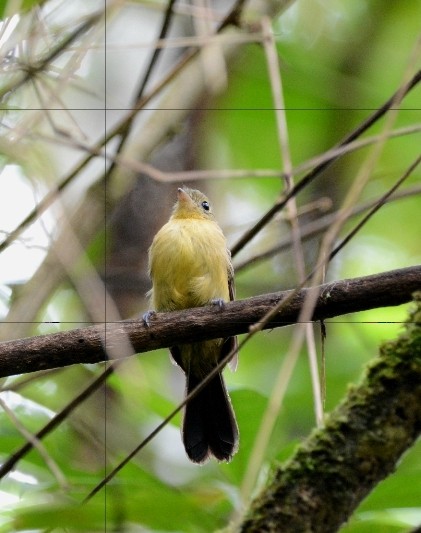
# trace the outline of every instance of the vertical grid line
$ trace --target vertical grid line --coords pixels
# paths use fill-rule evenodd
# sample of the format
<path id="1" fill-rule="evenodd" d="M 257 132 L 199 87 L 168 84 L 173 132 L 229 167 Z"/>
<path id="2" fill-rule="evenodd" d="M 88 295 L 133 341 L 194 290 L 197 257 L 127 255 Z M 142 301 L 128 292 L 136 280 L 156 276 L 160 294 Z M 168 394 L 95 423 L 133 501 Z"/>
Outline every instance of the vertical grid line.
<path id="1" fill-rule="evenodd" d="M 106 326 L 107 320 L 107 238 L 107 180 L 104 180 L 104 264 L 103 268 L 104 276 L 104 320 L 105 324 L 104 333 L 104 343 L 105 353 L 107 353 L 107 330 Z M 107 132 L 107 9 L 106 0 L 104 0 L 104 139 Z M 106 386 L 103 387 L 104 395 L 104 470 L 106 476 L 107 474 L 107 400 Z M 104 488 L 104 531 L 107 532 L 107 484 Z M 106 175 L 107 165 L 107 143 L 105 143 L 104 148 L 105 155 L 104 162 L 104 176 Z M 105 371 L 107 368 L 109 363 L 105 362 Z"/>

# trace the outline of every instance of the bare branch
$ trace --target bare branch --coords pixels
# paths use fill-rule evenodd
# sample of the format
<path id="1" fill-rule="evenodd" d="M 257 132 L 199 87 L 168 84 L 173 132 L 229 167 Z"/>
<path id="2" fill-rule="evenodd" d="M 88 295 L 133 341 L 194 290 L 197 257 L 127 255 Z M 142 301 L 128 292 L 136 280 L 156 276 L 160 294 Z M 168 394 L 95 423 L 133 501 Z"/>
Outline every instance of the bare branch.
<path id="1" fill-rule="evenodd" d="M 411 300 L 412 292 L 421 289 L 421 265 L 369 276 L 333 282 L 315 288 L 296 291 L 283 291 L 259 296 L 226 304 L 223 310 L 217 311 L 211 306 L 168 313 L 157 313 L 148 329 L 141 320 L 131 320 L 104 324 L 63 332 L 0 343 L 0 377 L 83 363 L 93 363 L 108 360 L 107 351 L 111 348 L 116 359 L 126 357 L 128 352 L 118 348 L 128 337 L 137 354 L 178 344 L 188 343 L 240 334 L 248 332 L 250 324 L 258 323 L 263 316 L 281 301 L 288 298 L 287 305 L 263 328 L 271 329 L 292 324 L 296 321 L 303 303 L 311 290 L 320 291 L 312 320 L 319 320 L 374 308 L 399 305 Z"/>

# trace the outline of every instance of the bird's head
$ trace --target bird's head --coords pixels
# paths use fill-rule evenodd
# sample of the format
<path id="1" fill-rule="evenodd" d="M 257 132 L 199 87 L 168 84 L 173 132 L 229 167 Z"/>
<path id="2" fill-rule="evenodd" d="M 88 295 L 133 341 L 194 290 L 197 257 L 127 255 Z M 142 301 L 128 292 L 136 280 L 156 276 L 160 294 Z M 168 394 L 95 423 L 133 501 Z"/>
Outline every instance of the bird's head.
<path id="1" fill-rule="evenodd" d="M 181 219 L 187 219 L 191 218 L 193 219 L 214 220 L 211 206 L 207 197 L 201 192 L 195 189 L 183 188 L 178 188 L 177 195 L 177 201 L 173 209 L 172 218 Z"/>

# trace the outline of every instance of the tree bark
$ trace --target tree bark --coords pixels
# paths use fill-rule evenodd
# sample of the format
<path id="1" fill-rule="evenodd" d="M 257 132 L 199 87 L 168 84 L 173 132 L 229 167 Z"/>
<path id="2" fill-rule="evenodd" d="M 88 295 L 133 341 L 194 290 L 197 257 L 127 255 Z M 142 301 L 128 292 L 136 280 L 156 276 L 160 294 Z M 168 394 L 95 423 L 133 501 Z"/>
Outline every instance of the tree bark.
<path id="1" fill-rule="evenodd" d="M 92 363 L 123 358 L 134 354 L 185 343 L 230 336 L 248 332 L 250 325 L 254 324 L 282 300 L 286 300 L 285 304 L 270 323 L 265 325 L 265 329 L 287 326 L 296 321 L 307 294 L 312 290 L 317 290 L 319 295 L 312 319 L 318 320 L 374 308 L 399 305 L 411 300 L 412 293 L 421 288 L 421 265 L 369 276 L 333 282 L 315 288 L 273 293 L 228 303 L 221 309 L 211 306 L 167 313 L 158 313 L 151 318 L 150 327 L 146 327 L 141 319 L 109 323 L 63 332 L 0 343 L 0 377 L 84 363 Z"/>
<path id="2" fill-rule="evenodd" d="M 239 528 L 242 533 L 260 532 L 309 533 L 333 533 L 349 518 L 354 510 L 375 485 L 393 471 L 402 453 L 411 446 L 421 431 L 421 293 L 417 294 L 417 308 L 410 316 L 404 333 L 395 341 L 382 344 L 379 357 L 370 364 L 360 385 L 351 389 L 346 398 L 328 418 L 324 427 L 314 432 L 300 447 L 286 466 L 275 471 L 270 483 L 252 503 L 246 518 Z"/>

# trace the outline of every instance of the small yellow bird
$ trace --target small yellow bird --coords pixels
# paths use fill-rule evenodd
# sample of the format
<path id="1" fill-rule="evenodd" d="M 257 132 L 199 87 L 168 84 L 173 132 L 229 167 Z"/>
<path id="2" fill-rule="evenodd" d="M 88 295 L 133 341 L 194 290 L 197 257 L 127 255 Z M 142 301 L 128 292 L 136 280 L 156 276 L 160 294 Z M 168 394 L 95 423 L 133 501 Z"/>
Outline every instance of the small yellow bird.
<path id="1" fill-rule="evenodd" d="M 171 311 L 213 304 L 222 306 L 223 302 L 234 299 L 233 266 L 225 238 L 213 215 L 209 201 L 204 194 L 197 190 L 178 188 L 178 198 L 169 221 L 157 233 L 149 250 L 149 272 L 153 286 L 150 292 L 152 309 L 159 311 Z M 194 463 L 203 463 L 212 455 L 219 460 L 229 461 L 238 448 L 238 429 L 231 403 L 221 373 L 218 373 L 198 394 L 186 404 L 182 431 L 184 447 L 188 456 Z M 236 336 L 211 340 L 185 345 L 173 346 L 170 350 L 173 358 L 186 374 L 186 394 L 190 393 L 228 353 L 237 349 Z M 149 314 L 145 314 L 146 323 Z"/>

